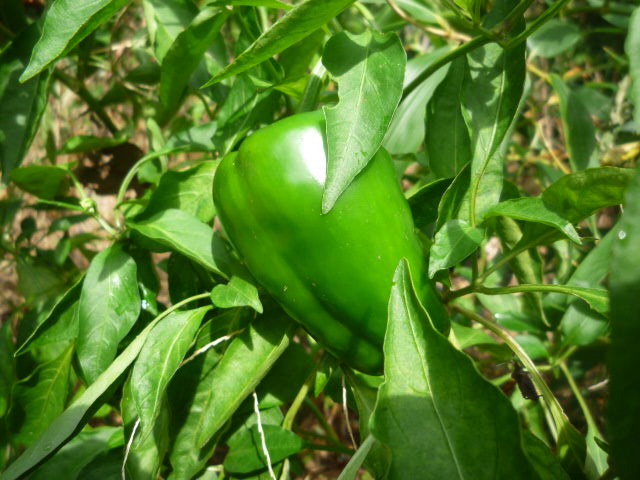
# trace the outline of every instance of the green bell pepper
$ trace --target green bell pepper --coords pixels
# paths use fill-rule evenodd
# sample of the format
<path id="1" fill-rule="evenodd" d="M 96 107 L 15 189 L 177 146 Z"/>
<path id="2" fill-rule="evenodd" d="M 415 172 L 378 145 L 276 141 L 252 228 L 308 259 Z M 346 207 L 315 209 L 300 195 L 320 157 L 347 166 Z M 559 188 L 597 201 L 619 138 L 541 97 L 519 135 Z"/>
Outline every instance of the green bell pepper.
<path id="1" fill-rule="evenodd" d="M 416 289 L 435 326 L 446 335 L 449 327 L 448 316 L 425 272 L 423 252 L 415 231 L 410 209 L 400 189 L 390 156 L 382 148 L 340 197 L 330 212 L 321 215 L 322 196 L 326 173 L 326 143 L 324 115 L 318 111 L 288 117 L 254 133 L 244 141 L 238 152 L 223 159 L 215 175 L 213 195 L 220 221 L 228 237 L 257 281 L 270 293 L 289 315 L 299 322 L 320 344 L 353 368 L 371 374 L 381 373 L 383 361 L 382 346 L 386 328 L 388 303 L 395 269 L 402 256 L 408 260 Z"/>

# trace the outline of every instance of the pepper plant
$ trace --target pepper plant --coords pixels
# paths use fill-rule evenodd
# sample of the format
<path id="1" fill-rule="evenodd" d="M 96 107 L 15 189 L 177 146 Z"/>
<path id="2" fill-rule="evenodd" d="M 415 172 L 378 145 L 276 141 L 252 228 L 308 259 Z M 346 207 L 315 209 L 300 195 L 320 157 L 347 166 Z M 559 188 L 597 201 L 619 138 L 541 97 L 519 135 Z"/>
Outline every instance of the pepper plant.
<path id="1" fill-rule="evenodd" d="M 218 478 L 635 479 L 640 474 L 639 351 L 640 245 L 640 4 L 639 0 L 91 0 L 4 0 L 0 6 L 0 262 L 3 300 L 0 313 L 0 479 L 214 479 Z"/>

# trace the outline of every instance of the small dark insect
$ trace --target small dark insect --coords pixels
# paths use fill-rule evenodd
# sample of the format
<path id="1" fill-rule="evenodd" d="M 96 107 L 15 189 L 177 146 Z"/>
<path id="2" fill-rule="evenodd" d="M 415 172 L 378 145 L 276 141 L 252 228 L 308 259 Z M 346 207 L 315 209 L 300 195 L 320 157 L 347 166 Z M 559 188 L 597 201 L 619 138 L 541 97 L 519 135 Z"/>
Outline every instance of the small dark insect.
<path id="1" fill-rule="evenodd" d="M 513 363 L 513 367 L 514 369 L 511 376 L 516 382 L 518 386 L 523 398 L 535 401 L 540 397 L 528 373 L 524 369 L 518 362 L 514 360 Z"/>

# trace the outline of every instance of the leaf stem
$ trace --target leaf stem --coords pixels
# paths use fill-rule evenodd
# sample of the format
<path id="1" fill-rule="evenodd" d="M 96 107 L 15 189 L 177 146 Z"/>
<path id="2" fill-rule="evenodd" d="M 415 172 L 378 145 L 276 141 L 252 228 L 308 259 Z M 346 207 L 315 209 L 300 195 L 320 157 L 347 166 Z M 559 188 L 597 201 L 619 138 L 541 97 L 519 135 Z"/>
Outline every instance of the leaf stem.
<path id="1" fill-rule="evenodd" d="M 116 197 L 114 210 L 119 210 L 122 203 L 127 190 L 135 175 L 142 165 L 148 161 L 160 156 L 157 152 L 153 152 L 140 158 L 130 169 L 122 181 L 119 188 Z M 116 214 L 116 224 L 120 229 L 122 225 L 121 220 Z"/>
<path id="2" fill-rule="evenodd" d="M 84 212 L 85 212 L 94 218 L 100 225 L 104 229 L 112 236 L 115 237 L 119 234 L 100 214 L 97 208 L 95 201 L 86 194 L 83 186 L 70 169 L 67 172 L 81 198 L 80 204 Z"/>
<path id="3" fill-rule="evenodd" d="M 499 337 L 514 353 L 519 359 L 525 367 L 539 392 L 541 392 L 543 401 L 547 406 L 551 415 L 554 424 L 552 429 L 555 433 L 555 440 L 558 441 L 559 434 L 567 428 L 573 428 L 558 401 L 544 380 L 533 362 L 519 344 L 509 335 L 505 329 L 495 322 L 462 307 L 454 304 L 452 308 L 466 317 L 479 323 Z"/>

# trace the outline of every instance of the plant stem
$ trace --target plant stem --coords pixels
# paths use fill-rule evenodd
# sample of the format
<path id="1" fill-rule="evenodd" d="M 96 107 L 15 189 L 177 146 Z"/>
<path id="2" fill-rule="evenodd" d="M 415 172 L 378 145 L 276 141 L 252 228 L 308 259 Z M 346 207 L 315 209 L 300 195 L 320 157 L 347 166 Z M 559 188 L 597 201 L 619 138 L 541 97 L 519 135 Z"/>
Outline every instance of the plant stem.
<path id="1" fill-rule="evenodd" d="M 405 89 L 404 88 L 402 99 L 406 98 L 416 88 L 431 75 L 443 66 L 455 59 L 492 41 L 491 39 L 483 36 L 478 36 L 473 38 L 469 41 L 460 45 L 453 50 L 447 53 L 433 63 L 419 75 L 409 83 Z"/>
<path id="2" fill-rule="evenodd" d="M 533 2 L 535 0 L 526 0 L 523 2 L 518 4 L 505 18 L 501 23 L 506 26 L 510 29 L 514 25 L 512 25 L 515 20 L 526 12 L 526 11 Z"/>
<path id="3" fill-rule="evenodd" d="M 512 48 L 520 44 L 536 31 L 562 8 L 569 0 L 559 0 L 547 9 L 538 17 L 522 32 L 511 39 L 506 43 L 505 48 Z"/>
<path id="4" fill-rule="evenodd" d="M 535 238 L 529 243 L 509 251 L 499 260 L 486 270 L 479 276 L 478 281 L 481 282 L 498 269 L 507 263 L 512 259 L 521 253 L 541 243 L 549 237 L 553 235 L 555 231 L 550 229 L 549 232 L 543 234 Z"/>
<path id="5" fill-rule="evenodd" d="M 558 364 L 568 383 L 581 408 L 589 429 L 598 437 L 602 437 L 600 432 L 594 419 L 586 402 L 570 372 L 565 361 L 563 360 L 558 363 Z"/>
<path id="6" fill-rule="evenodd" d="M 318 362 L 310 373 L 294 399 L 285 416 L 282 423 L 282 427 L 286 430 L 292 430 L 293 423 L 298 412 L 311 387 L 311 386 L 315 379 Z"/>
<path id="7" fill-rule="evenodd" d="M 186 304 L 199 300 L 203 299 L 210 298 L 210 292 L 199 294 L 187 298 L 173 305 L 166 310 L 159 314 L 153 321 L 158 321 L 169 315 L 169 314 Z M 213 307 L 212 305 L 207 308 L 212 309 Z"/>
<path id="8" fill-rule="evenodd" d="M 327 438 L 334 443 L 341 443 L 337 434 L 335 431 L 327 421 L 321 411 L 309 397 L 305 397 L 304 401 L 316 418 L 320 424 L 327 434 Z"/>
<path id="9" fill-rule="evenodd" d="M 104 229 L 111 235 L 115 237 L 119 233 L 103 218 L 102 218 L 98 210 L 95 201 L 86 194 L 82 185 L 72 171 L 68 170 L 67 172 L 81 198 L 81 206 L 83 206 L 83 211 L 93 217 L 100 225 Z"/>
<path id="10" fill-rule="evenodd" d="M 118 129 L 97 99 L 93 96 L 81 82 L 76 82 L 69 76 L 60 70 L 55 69 L 54 72 L 54 77 L 60 81 L 83 100 L 102 122 L 112 135 L 117 135 Z"/>

